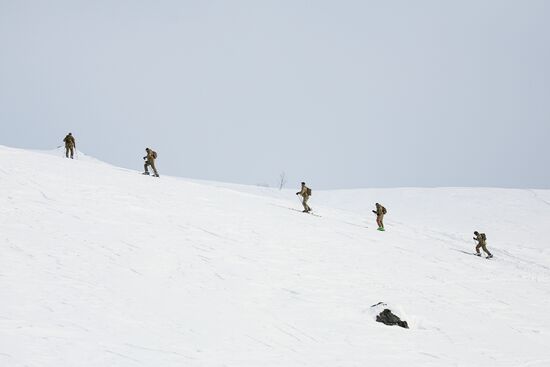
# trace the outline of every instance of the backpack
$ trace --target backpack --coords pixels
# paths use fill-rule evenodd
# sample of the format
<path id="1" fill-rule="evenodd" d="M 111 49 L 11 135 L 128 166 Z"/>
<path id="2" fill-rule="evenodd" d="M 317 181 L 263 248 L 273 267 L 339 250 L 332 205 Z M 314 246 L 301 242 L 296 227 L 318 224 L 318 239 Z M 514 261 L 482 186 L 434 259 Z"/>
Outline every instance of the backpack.
<path id="1" fill-rule="evenodd" d="M 382 207 L 382 212 L 384 215 L 387 214 L 387 211 L 385 207 Z"/>
<path id="2" fill-rule="evenodd" d="M 151 151 L 152 157 L 155 159 L 157 159 L 157 153 L 155 151 Z"/>
<path id="3" fill-rule="evenodd" d="M 483 241 L 486 241 L 487 239 L 485 233 L 481 233 L 480 236 Z"/>
<path id="4" fill-rule="evenodd" d="M 308 187 L 307 189 L 306 187 L 306 194 L 309 196 L 313 195 L 312 194 L 312 190 Z"/>

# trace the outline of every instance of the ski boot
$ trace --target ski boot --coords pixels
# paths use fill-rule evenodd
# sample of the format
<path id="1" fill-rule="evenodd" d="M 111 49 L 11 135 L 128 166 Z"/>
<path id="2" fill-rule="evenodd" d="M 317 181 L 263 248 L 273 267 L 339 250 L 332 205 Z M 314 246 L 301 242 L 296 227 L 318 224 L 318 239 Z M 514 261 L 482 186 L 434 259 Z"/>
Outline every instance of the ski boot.
<path id="1" fill-rule="evenodd" d="M 481 253 L 476 253 L 473 255 L 480 257 L 481 255 Z"/>
<path id="2" fill-rule="evenodd" d="M 384 231 L 386 230 L 382 227 L 380 227 L 376 230 L 380 231 Z"/>
<path id="3" fill-rule="evenodd" d="M 492 256 L 494 255 L 490 254 L 486 257 L 486 259 L 490 259 L 494 257 Z"/>
<path id="4" fill-rule="evenodd" d="M 142 175 L 150 175 L 150 173 L 146 171 L 147 172 L 143 172 Z"/>

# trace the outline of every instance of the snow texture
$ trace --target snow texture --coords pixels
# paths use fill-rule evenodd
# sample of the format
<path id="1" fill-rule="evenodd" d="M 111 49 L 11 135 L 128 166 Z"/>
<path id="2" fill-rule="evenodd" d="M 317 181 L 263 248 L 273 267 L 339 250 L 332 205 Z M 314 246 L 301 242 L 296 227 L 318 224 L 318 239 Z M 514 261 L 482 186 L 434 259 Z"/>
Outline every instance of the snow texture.
<path id="1" fill-rule="evenodd" d="M 479 188 L 383 189 L 324 191 L 314 190 L 310 204 L 319 218 L 290 209 L 302 209 L 294 191 L 195 181 L 165 176 L 154 178 L 103 163 L 79 153 L 76 160 L 62 158 L 63 150 L 43 153 L 0 147 L 0 366 L 20 367 L 157 366 L 423 366 L 550 366 L 550 191 Z M 375 323 L 371 306 L 382 301 L 409 323 L 409 330 Z M 485 231 L 494 259 L 488 260 L 474 256 L 473 230 Z M 377 232 L 372 210 L 376 201 L 387 207 L 386 232 Z"/>

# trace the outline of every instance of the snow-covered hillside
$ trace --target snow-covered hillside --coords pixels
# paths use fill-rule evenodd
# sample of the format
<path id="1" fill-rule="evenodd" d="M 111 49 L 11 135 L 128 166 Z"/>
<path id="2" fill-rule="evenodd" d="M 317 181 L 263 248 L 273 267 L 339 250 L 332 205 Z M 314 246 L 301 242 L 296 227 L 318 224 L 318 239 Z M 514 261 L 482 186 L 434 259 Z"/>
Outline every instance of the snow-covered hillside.
<path id="1" fill-rule="evenodd" d="M 378 189 L 331 191 L 314 191 L 310 203 L 318 217 L 288 209 L 301 209 L 294 190 L 278 191 L 262 188 L 199 182 L 166 176 L 156 179 L 90 159 L 70 160 L 55 155 L 0 147 L 0 366 L 64 367 L 111 366 L 330 366 L 550 366 L 550 190 L 458 189 Z M 384 300 L 411 325 L 409 330 L 375 323 L 369 306 Z M 488 260 L 465 253 L 474 251 L 473 230 L 487 232 L 488 246 L 496 258 Z M 371 211 L 378 200 L 388 208 L 385 233 L 377 232 Z"/>

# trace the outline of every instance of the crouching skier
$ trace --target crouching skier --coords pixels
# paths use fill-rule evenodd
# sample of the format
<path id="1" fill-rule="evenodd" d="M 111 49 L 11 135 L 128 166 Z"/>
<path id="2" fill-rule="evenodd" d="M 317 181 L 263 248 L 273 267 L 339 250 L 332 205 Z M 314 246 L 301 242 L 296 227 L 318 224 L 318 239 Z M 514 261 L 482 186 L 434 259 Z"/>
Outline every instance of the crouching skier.
<path id="1" fill-rule="evenodd" d="M 480 248 L 487 254 L 487 259 L 489 259 L 493 257 L 493 256 L 488 250 L 486 246 L 486 241 L 487 239 L 485 233 L 480 233 L 477 231 L 474 232 L 475 237 L 473 237 L 474 240 L 478 242 L 478 243 L 475 249 L 476 249 L 476 255 L 481 257 Z"/>

